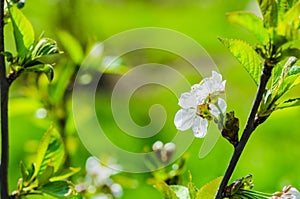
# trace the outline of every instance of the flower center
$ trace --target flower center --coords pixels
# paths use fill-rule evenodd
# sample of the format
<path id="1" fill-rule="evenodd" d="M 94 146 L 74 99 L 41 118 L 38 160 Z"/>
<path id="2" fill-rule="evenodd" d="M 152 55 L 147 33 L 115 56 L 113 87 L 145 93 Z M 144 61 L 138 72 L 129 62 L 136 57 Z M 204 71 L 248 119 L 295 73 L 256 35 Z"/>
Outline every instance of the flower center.
<path id="1" fill-rule="evenodd" d="M 210 108 L 208 103 L 202 103 L 204 104 L 199 104 L 197 107 L 196 115 L 197 114 L 199 116 L 208 120 L 212 120 L 212 117 L 210 112 Z"/>

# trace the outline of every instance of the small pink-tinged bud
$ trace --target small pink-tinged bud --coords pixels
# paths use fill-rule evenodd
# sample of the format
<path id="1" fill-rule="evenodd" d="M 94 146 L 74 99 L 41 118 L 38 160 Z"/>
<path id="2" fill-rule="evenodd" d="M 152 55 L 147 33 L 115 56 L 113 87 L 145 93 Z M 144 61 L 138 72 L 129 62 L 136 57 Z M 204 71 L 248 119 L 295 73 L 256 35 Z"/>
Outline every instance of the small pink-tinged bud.
<path id="1" fill-rule="evenodd" d="M 165 163 L 170 161 L 176 149 L 176 145 L 175 144 L 171 142 L 164 144 L 160 141 L 156 141 L 152 146 L 152 148 L 155 153 L 157 157 L 160 161 Z"/>

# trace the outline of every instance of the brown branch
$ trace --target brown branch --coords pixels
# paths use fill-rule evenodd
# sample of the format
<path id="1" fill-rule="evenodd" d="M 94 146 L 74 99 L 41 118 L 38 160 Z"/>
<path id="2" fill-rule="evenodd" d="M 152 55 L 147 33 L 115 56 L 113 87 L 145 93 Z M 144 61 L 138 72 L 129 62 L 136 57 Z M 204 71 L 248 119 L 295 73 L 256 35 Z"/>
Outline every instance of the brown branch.
<path id="1" fill-rule="evenodd" d="M 9 151 L 9 145 L 8 122 L 8 104 L 9 88 L 9 84 L 6 78 L 6 69 L 4 55 L 3 56 L 4 48 L 4 0 L 0 0 L 0 53 L 0 81 L 1 103 L 1 145 L 2 143 L 1 152 L 1 174 L 0 172 L 1 178 L 0 186 L 1 192 L 1 198 L 3 199 L 7 199 L 9 198 L 8 189 L 8 173 Z"/>
<path id="2" fill-rule="evenodd" d="M 234 150 L 234 152 L 231 159 L 224 176 L 220 185 L 216 196 L 215 199 L 220 199 L 224 197 L 224 190 L 230 179 L 236 166 L 239 159 L 252 133 L 259 124 L 255 121 L 257 112 L 264 93 L 266 88 L 267 83 L 271 75 L 272 69 L 272 65 L 270 65 L 266 62 L 265 61 L 262 74 L 260 78 L 260 82 L 259 86 L 257 90 L 256 96 L 253 104 L 244 130 L 240 141 L 236 146 Z"/>

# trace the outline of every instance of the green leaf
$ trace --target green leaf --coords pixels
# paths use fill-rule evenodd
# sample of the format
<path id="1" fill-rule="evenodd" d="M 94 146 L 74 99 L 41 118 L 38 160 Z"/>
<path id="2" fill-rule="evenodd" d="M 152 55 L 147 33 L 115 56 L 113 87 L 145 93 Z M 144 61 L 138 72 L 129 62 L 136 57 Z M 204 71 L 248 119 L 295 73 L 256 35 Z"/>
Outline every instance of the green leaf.
<path id="1" fill-rule="evenodd" d="M 292 56 L 293 57 L 289 57 L 287 61 L 285 63 L 283 67 L 281 63 L 280 63 L 275 66 L 272 73 L 271 82 L 272 82 L 271 87 L 270 93 L 268 93 L 268 100 L 265 100 L 265 102 L 274 102 L 277 100 L 287 91 L 285 87 L 291 85 L 292 82 L 288 83 L 290 80 L 291 82 L 293 78 L 286 78 L 292 75 L 296 75 L 297 71 L 293 66 L 297 60 L 296 58 Z M 268 105 L 270 104 L 266 104 L 266 107 L 270 106 Z"/>
<path id="2" fill-rule="evenodd" d="M 281 72 L 280 78 L 283 79 L 280 81 L 283 81 L 286 77 L 297 74 L 297 69 L 294 69 L 296 68 L 292 66 L 296 63 L 297 59 L 296 57 L 289 57 L 285 64 L 284 65 Z"/>
<path id="3" fill-rule="evenodd" d="M 278 0 L 278 5 L 277 3 L 278 7 L 278 16 L 282 18 L 289 8 L 289 4 L 287 0 Z"/>
<path id="4" fill-rule="evenodd" d="M 262 69 L 262 62 L 259 56 L 251 46 L 245 42 L 240 40 L 219 38 L 219 39 L 229 50 L 244 67 L 253 79 L 258 86 Z"/>
<path id="5" fill-rule="evenodd" d="M 103 49 L 104 47 L 102 43 L 96 43 L 93 47 L 89 54 L 90 55 L 85 58 L 85 60 L 82 65 L 88 66 L 91 70 L 92 69 L 102 72 L 100 73 L 113 74 L 123 74 L 125 73 L 129 70 L 128 66 L 124 65 L 122 59 L 118 57 L 114 56 L 104 56 L 103 53 Z"/>
<path id="6" fill-rule="evenodd" d="M 28 172 L 23 162 L 21 160 L 20 165 L 20 169 L 23 180 L 26 180 L 28 177 Z"/>
<path id="7" fill-rule="evenodd" d="M 296 75 L 300 73 L 300 66 L 292 66 L 289 71 L 288 70 L 287 76 Z"/>
<path id="8" fill-rule="evenodd" d="M 292 8 L 288 10 L 284 16 L 284 18 L 283 19 L 286 24 L 293 24 L 293 28 L 294 26 L 297 30 L 298 29 L 300 25 L 299 15 L 300 11 L 300 1 L 298 1 Z"/>
<path id="9" fill-rule="evenodd" d="M 54 77 L 54 70 L 52 66 L 53 65 L 48 64 L 44 64 L 44 66 L 45 67 L 41 68 L 41 72 L 43 72 L 47 77 L 50 83 L 53 79 Z"/>
<path id="10" fill-rule="evenodd" d="M 63 180 L 69 178 L 71 176 L 72 176 L 80 171 L 80 168 L 75 168 L 69 167 L 71 168 L 65 169 L 57 175 L 53 177 L 50 178 L 50 180 L 51 182 L 56 181 Z"/>
<path id="11" fill-rule="evenodd" d="M 277 8 L 277 4 L 275 0 L 257 0 L 261 11 L 263 16 L 264 25 L 266 28 L 275 27 L 277 26 L 278 15 Z"/>
<path id="12" fill-rule="evenodd" d="M 47 56 L 55 54 L 61 53 L 57 45 L 56 41 L 50 38 L 41 38 L 34 47 L 32 51 L 32 60 L 34 60 L 44 56 Z"/>
<path id="13" fill-rule="evenodd" d="M 22 177 L 24 184 L 28 184 L 26 183 L 31 179 L 33 174 L 34 174 L 35 168 L 34 164 L 33 163 L 29 169 L 27 169 L 22 161 L 20 163 L 20 169 Z"/>
<path id="14" fill-rule="evenodd" d="M 38 182 L 40 186 L 45 184 L 49 182 L 50 178 L 53 176 L 54 172 L 54 167 L 52 165 L 48 165 L 46 169 L 40 174 L 42 175 L 39 175 L 38 180 Z"/>
<path id="15" fill-rule="evenodd" d="M 40 188 L 41 191 L 45 193 L 55 197 L 58 198 L 68 198 L 72 193 L 72 188 L 68 182 L 64 181 L 54 181 L 56 182 L 51 182 L 46 184 L 41 187 Z"/>
<path id="16" fill-rule="evenodd" d="M 38 151 L 36 163 L 36 169 L 35 176 L 38 176 L 42 174 L 48 166 L 49 164 L 53 165 L 54 169 L 54 173 L 56 173 L 60 168 L 61 167 L 64 160 L 65 151 L 63 142 L 58 131 L 53 127 L 55 126 L 51 126 L 46 133 L 42 139 L 40 144 L 38 148 Z"/>
<path id="17" fill-rule="evenodd" d="M 62 78 L 56 78 L 54 83 L 51 85 L 54 85 L 55 88 L 52 90 L 50 90 L 54 92 L 51 92 L 50 98 L 54 104 L 56 104 L 62 101 L 66 92 L 66 90 L 70 82 L 72 77 L 76 70 L 76 66 L 70 61 L 67 61 L 63 66 L 58 68 L 59 71 L 58 72 Z"/>
<path id="18" fill-rule="evenodd" d="M 197 194 L 198 190 L 196 186 L 195 187 L 192 181 L 192 175 L 190 171 L 188 173 L 189 178 L 188 187 L 188 189 L 189 195 L 191 199 L 196 199 Z"/>
<path id="19" fill-rule="evenodd" d="M 285 49 L 282 53 L 282 54 L 284 57 L 288 57 L 293 56 L 299 59 L 300 59 L 300 49 L 294 48 L 289 48 Z"/>
<path id="20" fill-rule="evenodd" d="M 180 199 L 175 193 L 164 181 L 161 181 L 155 184 L 155 188 L 165 196 L 165 198 L 170 199 Z"/>
<path id="21" fill-rule="evenodd" d="M 17 52 L 19 57 L 24 58 L 26 57 L 27 53 L 34 42 L 34 30 L 30 22 L 29 21 L 21 11 L 15 6 L 10 6 L 9 9 L 11 19 L 13 27 L 14 36 L 16 45 Z"/>
<path id="22" fill-rule="evenodd" d="M 220 183 L 223 177 L 219 177 L 215 179 L 206 184 L 202 187 L 200 189 L 197 195 L 197 199 L 214 199 L 218 189 Z"/>
<path id="23" fill-rule="evenodd" d="M 13 58 L 14 60 L 13 55 L 11 52 L 6 51 L 6 52 L 1 53 L 6 57 L 6 61 L 9 62 L 13 62 Z"/>
<path id="24" fill-rule="evenodd" d="M 191 199 L 190 196 L 188 188 L 183 186 L 177 185 L 171 185 L 169 186 L 171 190 L 175 192 L 176 196 L 181 199 Z"/>
<path id="25" fill-rule="evenodd" d="M 29 67 L 25 68 L 25 71 L 28 72 L 40 72 L 44 73 L 47 77 L 50 83 L 53 80 L 54 76 L 54 70 L 51 64 L 38 64 L 40 65 L 36 65 Z"/>
<path id="26" fill-rule="evenodd" d="M 60 31 L 58 32 L 58 36 L 60 39 L 61 43 L 75 64 L 81 64 L 82 61 L 84 57 L 84 52 L 79 41 L 75 38 L 69 33 L 65 31 Z"/>
<path id="27" fill-rule="evenodd" d="M 279 99 L 281 96 L 294 87 L 300 84 L 300 71 L 298 67 L 299 66 L 293 66 L 290 71 L 293 71 L 290 74 L 292 75 L 287 75 L 283 80 L 283 81 L 279 86 L 277 90 L 276 97 L 275 96 L 275 101 Z M 296 68 L 298 69 L 293 69 Z"/>
<path id="28" fill-rule="evenodd" d="M 275 33 L 279 35 L 278 38 L 283 37 L 281 38 L 285 38 L 280 41 L 282 39 L 279 39 L 277 43 L 281 45 L 287 42 L 290 42 L 295 41 L 300 38 L 300 31 L 299 33 L 298 29 L 291 25 L 291 23 L 280 23 L 277 28 Z M 283 40 L 285 42 L 282 42 Z"/>
<path id="29" fill-rule="evenodd" d="M 36 164 L 31 164 L 31 167 L 27 169 L 23 163 L 24 162 L 20 162 L 20 168 L 23 181 L 23 185 L 26 186 L 27 186 L 31 183 L 35 176 L 34 177 L 35 170 L 36 172 L 35 165 Z"/>
<path id="30" fill-rule="evenodd" d="M 300 106 L 300 98 L 293 98 L 295 99 L 290 99 L 281 103 L 275 107 L 277 108 L 275 109 L 281 109 L 293 107 L 298 106 Z"/>
<path id="31" fill-rule="evenodd" d="M 261 44 L 266 44 L 268 41 L 268 32 L 264 27 L 264 25 L 262 19 L 250 12 L 238 11 L 240 12 L 231 12 L 227 14 L 227 20 L 232 23 L 240 26 L 244 28 L 254 35 L 258 40 Z"/>

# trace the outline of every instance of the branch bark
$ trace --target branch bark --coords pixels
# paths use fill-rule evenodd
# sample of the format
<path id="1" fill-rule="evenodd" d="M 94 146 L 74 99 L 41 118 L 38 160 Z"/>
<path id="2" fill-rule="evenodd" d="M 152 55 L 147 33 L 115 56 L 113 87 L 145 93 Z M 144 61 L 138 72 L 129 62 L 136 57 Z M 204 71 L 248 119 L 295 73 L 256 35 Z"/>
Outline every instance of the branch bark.
<path id="1" fill-rule="evenodd" d="M 255 99 L 248 117 L 247 122 L 245 127 L 240 141 L 236 146 L 224 176 L 220 185 L 216 196 L 215 199 L 220 199 L 224 197 L 224 190 L 230 179 L 236 166 L 239 159 L 252 133 L 259 124 L 255 122 L 255 118 L 261 101 L 266 88 L 267 83 L 270 78 L 272 70 L 272 65 L 270 65 L 266 62 L 265 61 L 261 77 L 260 78 L 260 83 L 257 90 Z"/>
<path id="2" fill-rule="evenodd" d="M 6 77 L 6 71 L 4 55 L 1 53 L 4 52 L 4 0 L 0 0 L 0 53 L 1 51 L 0 58 L 0 75 L 1 109 L 1 145 L 2 143 L 1 152 L 1 167 L 0 165 L 1 171 L 0 173 L 1 177 L 0 187 L 1 191 L 1 198 L 3 199 L 7 199 L 9 198 L 8 189 L 8 171 L 9 149 L 9 145 L 8 122 L 8 104 L 9 88 L 9 84 Z"/>

